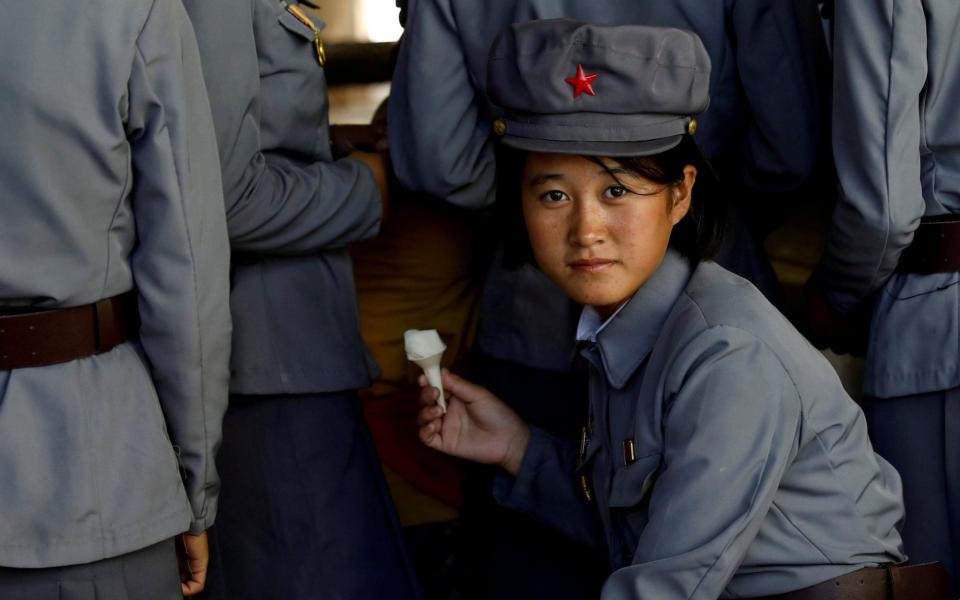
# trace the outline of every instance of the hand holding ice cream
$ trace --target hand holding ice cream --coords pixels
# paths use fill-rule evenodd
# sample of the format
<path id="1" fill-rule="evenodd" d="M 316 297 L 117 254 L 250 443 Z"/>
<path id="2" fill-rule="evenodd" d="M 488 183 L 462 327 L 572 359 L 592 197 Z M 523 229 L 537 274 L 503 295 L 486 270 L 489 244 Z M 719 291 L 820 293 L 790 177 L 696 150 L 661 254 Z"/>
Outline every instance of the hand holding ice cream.
<path id="1" fill-rule="evenodd" d="M 407 330 L 404 334 L 405 351 L 408 359 L 418 365 L 424 372 L 430 385 L 439 389 L 439 404 L 446 412 L 446 406 L 440 372 L 440 365 L 443 353 L 446 347 L 436 330 L 417 330 Z"/>

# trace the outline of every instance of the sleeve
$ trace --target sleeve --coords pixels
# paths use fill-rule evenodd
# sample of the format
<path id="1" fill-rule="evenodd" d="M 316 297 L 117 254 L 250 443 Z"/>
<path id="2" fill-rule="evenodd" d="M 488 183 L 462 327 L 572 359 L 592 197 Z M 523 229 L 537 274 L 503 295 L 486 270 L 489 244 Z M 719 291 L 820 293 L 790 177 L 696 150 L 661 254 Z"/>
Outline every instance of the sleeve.
<path id="1" fill-rule="evenodd" d="M 864 0 L 836 3 L 835 38 L 834 120 L 833 143 L 840 188 L 826 253 L 816 273 L 835 309 L 845 313 L 854 309 L 889 280 L 903 250 L 909 246 L 925 209 L 921 185 L 920 151 L 921 147 L 920 97 L 927 75 L 926 21 L 920 0 Z"/>
<path id="2" fill-rule="evenodd" d="M 350 159 L 327 162 L 305 162 L 262 151 L 260 102 L 260 73 L 254 29 L 254 11 L 252 3 L 241 6 L 232 0 L 186 0 L 185 4 L 197 33 L 206 85 L 212 106 L 216 107 L 213 116 L 219 147 L 230 241 L 234 251 L 271 255 L 303 255 L 374 237 L 378 233 L 382 209 L 379 191 L 373 175 L 365 165 Z"/>
<path id="3" fill-rule="evenodd" d="M 347 158 L 331 162 L 305 162 L 267 154 L 258 151 L 246 157 L 240 178 L 227 184 L 227 215 L 231 244 L 235 251 L 275 255 L 300 255 L 345 246 L 350 243 L 372 238 L 378 234 L 382 211 L 380 194 L 372 172 L 361 162 Z M 237 157 L 227 157 L 225 162 L 236 161 Z M 225 168 L 225 174 L 236 172 Z"/>
<path id="4" fill-rule="evenodd" d="M 141 321 L 140 340 L 150 366 L 171 440 L 178 451 L 193 516 L 190 531 L 196 534 L 213 524 L 219 485 L 214 459 L 221 437 L 221 420 L 227 405 L 228 365 L 230 350 L 229 279 L 229 252 L 216 143 L 193 32 L 179 0 L 156 0 L 136 42 L 136 54 L 128 86 L 127 132 L 132 154 L 132 194 L 138 241 L 130 261 L 138 294 Z"/>
<path id="5" fill-rule="evenodd" d="M 745 555 L 773 501 L 784 472 L 799 450 L 800 404 L 793 384 L 777 357 L 764 344 L 746 332 L 732 327 L 715 327 L 699 335 L 679 355 L 667 377 L 664 399 L 662 467 L 649 498 L 648 522 L 638 539 L 633 565 L 615 571 L 604 586 L 602 599 L 640 598 L 661 600 L 720 597 Z"/>
<path id="6" fill-rule="evenodd" d="M 455 19 L 446 0 L 409 0 L 407 23 L 394 73 L 389 106 L 389 132 L 394 170 L 400 182 L 408 189 L 427 193 L 464 208 L 477 209 L 491 205 L 495 199 L 496 166 L 491 122 L 482 104 L 482 86 L 471 80 L 469 67 Z"/>
<path id="7" fill-rule="evenodd" d="M 604 543 L 602 529 L 596 509 L 585 501 L 576 473 L 577 457 L 573 447 L 538 428 L 531 426 L 528 446 L 516 479 L 499 470 L 494 483 L 494 497 L 501 505 L 525 514 L 555 529 L 573 540 L 596 547 L 602 547 Z"/>
<path id="8" fill-rule="evenodd" d="M 750 114 L 743 117 L 748 122 L 742 148 L 741 183 L 750 191 L 758 194 L 768 203 L 772 194 L 792 192 L 800 188 L 813 176 L 816 165 L 818 143 L 823 133 L 825 119 L 821 113 L 809 59 L 806 55 L 794 2 L 787 0 L 733 0 L 730 16 L 736 51 L 736 61 L 744 102 L 749 105 Z"/>

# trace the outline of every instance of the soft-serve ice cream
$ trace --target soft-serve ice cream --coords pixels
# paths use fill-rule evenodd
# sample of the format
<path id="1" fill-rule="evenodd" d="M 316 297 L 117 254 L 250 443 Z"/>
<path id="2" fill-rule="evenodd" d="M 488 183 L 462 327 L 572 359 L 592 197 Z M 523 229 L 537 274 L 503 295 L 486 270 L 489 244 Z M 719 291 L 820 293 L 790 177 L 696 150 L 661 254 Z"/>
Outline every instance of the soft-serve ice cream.
<path id="1" fill-rule="evenodd" d="M 446 347 L 436 330 L 417 330 L 413 329 L 405 331 L 404 336 L 405 349 L 408 360 L 418 365 L 424 372 L 430 385 L 439 389 L 440 393 L 439 403 L 445 413 L 446 406 L 440 372 L 440 364 L 443 353 Z"/>

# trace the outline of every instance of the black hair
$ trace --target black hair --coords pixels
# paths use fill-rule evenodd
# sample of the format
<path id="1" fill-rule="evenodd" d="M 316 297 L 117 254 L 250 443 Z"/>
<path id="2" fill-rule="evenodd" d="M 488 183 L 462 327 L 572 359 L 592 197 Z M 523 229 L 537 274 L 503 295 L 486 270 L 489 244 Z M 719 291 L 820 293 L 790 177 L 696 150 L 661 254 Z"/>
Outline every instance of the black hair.
<path id="1" fill-rule="evenodd" d="M 725 200 L 713 171 L 696 146 L 691 136 L 684 135 L 680 143 L 671 149 L 657 155 L 622 157 L 607 157 L 628 172 L 662 185 L 677 186 L 683 182 L 685 166 L 692 165 L 698 169 L 698 176 L 692 192 L 691 207 L 687 214 L 672 230 L 669 245 L 695 263 L 712 258 L 723 244 L 726 215 Z M 500 216 L 505 224 L 505 262 L 508 267 L 517 267 L 534 261 L 524 220 L 520 198 L 522 191 L 522 177 L 526 162 L 527 152 L 503 147 L 498 158 L 498 201 Z M 604 167 L 601 157 L 588 157 Z"/>

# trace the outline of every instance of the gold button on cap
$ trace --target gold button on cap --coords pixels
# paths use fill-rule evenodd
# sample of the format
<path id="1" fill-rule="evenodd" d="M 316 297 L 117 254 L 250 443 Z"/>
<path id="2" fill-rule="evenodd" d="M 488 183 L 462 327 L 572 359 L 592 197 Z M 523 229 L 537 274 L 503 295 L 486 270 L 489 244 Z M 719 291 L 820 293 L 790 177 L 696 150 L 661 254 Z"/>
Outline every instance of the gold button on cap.
<path id="1" fill-rule="evenodd" d="M 697 130 L 698 124 L 696 119 L 691 119 L 689 123 L 688 122 L 687 132 L 690 136 L 695 134 Z"/>
<path id="2" fill-rule="evenodd" d="M 501 119 L 496 119 L 493 124 L 493 129 L 496 134 L 500 136 L 504 136 L 507 130 L 507 125 L 505 121 Z"/>

